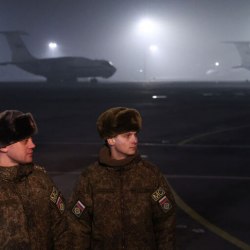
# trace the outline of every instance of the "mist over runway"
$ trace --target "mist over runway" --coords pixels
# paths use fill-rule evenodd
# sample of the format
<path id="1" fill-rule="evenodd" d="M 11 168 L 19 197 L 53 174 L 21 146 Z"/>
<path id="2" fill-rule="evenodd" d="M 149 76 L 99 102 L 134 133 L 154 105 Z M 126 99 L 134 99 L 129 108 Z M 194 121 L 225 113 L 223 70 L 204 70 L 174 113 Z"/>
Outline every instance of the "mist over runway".
<path id="1" fill-rule="evenodd" d="M 90 84 L 86 82 L 68 83 L 62 85 L 43 82 L 0 82 L 0 89 L 1 110 L 10 109 L 18 109 L 24 112 L 31 112 L 37 121 L 39 130 L 39 134 L 34 138 L 37 146 L 34 160 L 46 168 L 67 198 L 72 190 L 74 183 L 84 167 L 96 159 L 99 149 L 103 142 L 98 136 L 95 125 L 98 115 L 106 109 L 115 106 L 124 106 L 138 109 L 143 117 L 143 128 L 139 135 L 139 149 L 142 156 L 152 161 L 162 169 L 174 191 L 178 200 L 177 239 L 179 249 L 221 249 L 250 249 L 250 220 L 249 216 L 250 204 L 249 194 L 250 186 L 250 158 L 249 154 L 250 144 L 250 82 L 170 82 L 166 83 L 146 82 L 135 83 L 119 82 L 102 82 L 95 84 Z"/>

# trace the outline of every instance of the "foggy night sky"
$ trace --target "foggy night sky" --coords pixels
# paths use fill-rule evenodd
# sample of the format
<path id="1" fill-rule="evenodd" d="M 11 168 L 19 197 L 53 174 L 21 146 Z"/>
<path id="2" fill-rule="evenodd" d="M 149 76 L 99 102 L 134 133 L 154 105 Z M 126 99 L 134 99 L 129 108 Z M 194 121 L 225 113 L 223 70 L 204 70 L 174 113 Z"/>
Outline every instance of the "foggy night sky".
<path id="1" fill-rule="evenodd" d="M 32 54 L 39 58 L 58 56 L 81 56 L 93 59 L 104 59 L 112 61 L 118 70 L 110 80 L 119 80 L 138 81 L 142 80 L 142 74 L 139 70 L 146 65 L 148 77 L 153 79 L 180 80 L 243 80 L 250 78 L 250 72 L 245 69 L 231 69 L 231 67 L 240 64 L 240 58 L 235 47 L 230 44 L 221 43 L 227 40 L 250 41 L 250 0 L 244 0 L 122 0 L 21 0 L 0 0 L 0 31 L 13 30 L 24 30 L 30 35 L 23 38 Z M 30 79 L 35 77 L 13 66 L 0 66 L 0 79 Z M 150 18 L 158 24 L 158 30 L 146 37 L 138 33 L 138 22 L 145 17 Z M 4 37 L 0 34 L 0 62 L 10 61 L 10 53 L 8 45 Z M 52 54 L 47 47 L 49 41 L 54 41 L 58 43 L 58 50 Z M 156 44 L 159 49 L 154 55 L 146 49 L 150 44 Z M 214 62 L 220 62 L 219 67 L 215 66 Z"/>

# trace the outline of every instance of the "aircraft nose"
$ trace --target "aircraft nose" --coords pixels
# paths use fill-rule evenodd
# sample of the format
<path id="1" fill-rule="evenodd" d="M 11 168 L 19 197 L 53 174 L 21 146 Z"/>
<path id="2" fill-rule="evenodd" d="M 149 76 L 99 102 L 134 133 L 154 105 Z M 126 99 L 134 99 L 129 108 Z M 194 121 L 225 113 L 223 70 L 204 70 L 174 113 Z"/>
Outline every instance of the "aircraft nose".
<path id="1" fill-rule="evenodd" d="M 111 77 L 116 71 L 117 69 L 112 65 L 110 65 L 109 72 L 107 76 L 107 77 Z"/>
<path id="2" fill-rule="evenodd" d="M 112 69 L 112 76 L 116 71 L 117 69 L 113 66 Z"/>

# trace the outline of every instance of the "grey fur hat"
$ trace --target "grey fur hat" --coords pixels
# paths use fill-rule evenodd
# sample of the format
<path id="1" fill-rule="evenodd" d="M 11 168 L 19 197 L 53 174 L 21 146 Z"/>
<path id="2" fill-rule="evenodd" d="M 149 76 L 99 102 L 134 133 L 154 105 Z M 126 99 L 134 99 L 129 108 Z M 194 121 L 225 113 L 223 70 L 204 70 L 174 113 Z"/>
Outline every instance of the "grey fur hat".
<path id="1" fill-rule="evenodd" d="M 142 126 L 142 119 L 140 113 L 135 109 L 128 108 L 124 107 L 115 107 L 107 110 L 101 114 L 98 118 L 96 123 L 98 132 L 101 138 L 106 139 L 114 137 L 119 134 L 124 133 L 130 131 L 135 131 L 139 132 Z"/>
<path id="2" fill-rule="evenodd" d="M 37 127 L 34 119 L 31 113 L 24 113 L 20 111 L 16 110 L 7 110 L 0 113 L 0 148 L 4 147 L 22 140 L 31 136 L 37 132 Z"/>

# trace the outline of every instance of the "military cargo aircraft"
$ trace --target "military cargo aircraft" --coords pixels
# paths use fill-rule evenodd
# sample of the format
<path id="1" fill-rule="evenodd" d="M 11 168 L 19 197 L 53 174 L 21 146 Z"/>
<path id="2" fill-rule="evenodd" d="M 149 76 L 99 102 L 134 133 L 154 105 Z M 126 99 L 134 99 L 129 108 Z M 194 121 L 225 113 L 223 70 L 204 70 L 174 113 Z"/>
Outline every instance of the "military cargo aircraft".
<path id="1" fill-rule="evenodd" d="M 82 57 L 78 57 L 70 56 L 65 57 L 45 58 L 39 59 L 35 57 L 30 53 L 25 44 L 21 36 L 24 35 L 29 35 L 23 31 L 1 31 L 0 34 L 4 35 L 6 38 L 12 54 L 11 57 L 11 61 L 7 62 L 1 62 L 0 65 L 14 65 L 23 70 L 36 75 L 43 76 L 49 81 L 53 82 L 58 81 L 62 82 L 69 81 L 75 81 L 79 78 L 90 78 L 92 82 L 97 82 L 97 77 L 108 78 L 112 76 L 116 72 L 116 68 L 114 67 L 112 63 L 106 60 L 95 60 Z"/>

